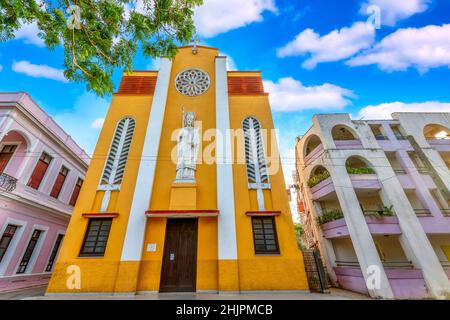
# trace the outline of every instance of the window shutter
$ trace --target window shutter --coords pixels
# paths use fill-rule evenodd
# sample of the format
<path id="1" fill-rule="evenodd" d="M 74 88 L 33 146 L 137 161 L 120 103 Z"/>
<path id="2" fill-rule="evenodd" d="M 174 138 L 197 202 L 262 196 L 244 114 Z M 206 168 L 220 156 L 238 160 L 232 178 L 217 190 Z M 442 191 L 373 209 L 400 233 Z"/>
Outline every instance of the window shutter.
<path id="1" fill-rule="evenodd" d="M 69 170 L 64 167 L 62 167 L 57 177 L 51 192 L 50 195 L 50 196 L 54 198 L 58 198 L 65 181 L 68 171 Z"/>
<path id="2" fill-rule="evenodd" d="M 38 189 L 47 170 L 52 159 L 48 154 L 44 153 L 43 153 L 40 158 L 31 176 L 27 185 L 35 189 Z"/>
<path id="3" fill-rule="evenodd" d="M 247 168 L 248 181 L 251 183 L 255 183 L 256 181 L 255 164 L 253 160 L 252 142 L 251 139 L 250 118 L 246 118 L 244 121 L 243 126 L 244 130 L 245 146 L 245 156 L 246 160 Z"/>
<path id="4" fill-rule="evenodd" d="M 82 184 L 83 184 L 83 180 L 79 178 L 75 186 L 69 203 L 71 206 L 75 206 L 76 202 L 80 192 Z"/>
<path id="5" fill-rule="evenodd" d="M 122 181 L 127 160 L 135 127 L 135 120 L 131 118 L 123 118 L 118 124 L 107 160 L 102 178 L 102 184 L 111 184 L 120 185 Z"/>
<path id="6" fill-rule="evenodd" d="M 264 152 L 263 142 L 261 130 L 262 130 L 260 123 L 258 120 L 252 117 L 248 117 L 243 121 L 243 125 L 245 142 L 245 155 L 247 167 L 248 183 L 268 183 L 269 180 L 267 170 L 266 160 Z"/>
<path id="7" fill-rule="evenodd" d="M 124 171 L 128 156 L 131 145 L 132 138 L 134 133 L 135 126 L 135 122 L 133 119 L 129 119 L 128 127 L 127 130 L 125 138 L 121 151 L 115 178 L 114 180 L 114 184 L 121 184 L 124 173 Z"/>
<path id="8" fill-rule="evenodd" d="M 0 172 L 4 172 L 4 170 L 9 162 L 14 152 L 17 147 L 17 145 L 4 145 L 0 154 Z"/>

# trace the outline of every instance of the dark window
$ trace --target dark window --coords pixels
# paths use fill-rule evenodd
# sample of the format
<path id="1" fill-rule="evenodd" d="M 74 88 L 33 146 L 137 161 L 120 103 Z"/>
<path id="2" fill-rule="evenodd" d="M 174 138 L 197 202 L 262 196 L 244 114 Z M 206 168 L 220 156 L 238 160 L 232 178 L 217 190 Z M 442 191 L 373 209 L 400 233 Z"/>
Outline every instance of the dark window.
<path id="1" fill-rule="evenodd" d="M 45 270 L 46 272 L 50 272 L 51 271 L 56 257 L 60 246 L 63 238 L 63 234 L 59 234 L 56 240 L 55 244 L 51 253 L 50 258 L 47 265 Z"/>
<path id="2" fill-rule="evenodd" d="M 52 161 L 52 157 L 47 154 L 47 153 L 43 152 L 31 176 L 27 184 L 30 188 L 31 187 L 35 189 L 38 189 L 47 170 L 51 161 Z"/>
<path id="3" fill-rule="evenodd" d="M 278 244 L 274 217 L 252 217 L 253 234 L 254 240 L 255 254 L 278 254 L 280 253 Z"/>
<path id="4" fill-rule="evenodd" d="M 79 177 L 75 186 L 69 203 L 71 206 L 75 206 L 76 202 L 80 192 L 83 182 L 84 181 L 80 178 Z"/>
<path id="5" fill-rule="evenodd" d="M 103 256 L 105 252 L 107 242 L 112 221 L 112 219 L 105 219 L 90 219 L 89 222 L 87 232 L 86 232 L 81 251 L 79 256 Z"/>
<path id="6" fill-rule="evenodd" d="M 34 230 L 31 238 L 26 249 L 23 257 L 20 263 L 17 273 L 18 274 L 24 273 L 26 271 L 27 267 L 37 243 L 43 231 L 39 230 Z"/>
<path id="7" fill-rule="evenodd" d="M 1 238 L 0 243 L 0 262 L 1 262 L 7 250 L 18 227 L 14 225 L 7 225 L 7 226 Z"/>
<path id="8" fill-rule="evenodd" d="M 54 185 L 50 194 L 50 196 L 57 199 L 58 198 L 65 181 L 69 171 L 66 167 L 62 166 L 58 175 L 55 181 Z"/>
<path id="9" fill-rule="evenodd" d="M 5 169 L 15 151 L 17 147 L 17 145 L 5 145 L 2 148 L 1 152 L 0 150 L 0 172 L 3 172 Z"/>

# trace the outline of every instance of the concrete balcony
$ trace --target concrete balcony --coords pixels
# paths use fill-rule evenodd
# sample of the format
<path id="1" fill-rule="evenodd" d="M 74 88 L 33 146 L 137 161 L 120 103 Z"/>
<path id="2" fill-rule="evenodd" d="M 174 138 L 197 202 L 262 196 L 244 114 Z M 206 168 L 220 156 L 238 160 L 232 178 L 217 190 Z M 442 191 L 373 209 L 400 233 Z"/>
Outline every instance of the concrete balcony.
<path id="1" fill-rule="evenodd" d="M 426 234 L 446 234 L 450 233 L 450 216 L 435 216 L 430 215 L 426 216 L 419 216 L 418 218 Z"/>
<path id="2" fill-rule="evenodd" d="M 381 190 L 381 185 L 376 175 L 374 174 L 350 174 L 350 178 L 355 189 L 363 189 L 368 191 Z M 335 189 L 331 177 L 329 177 L 319 183 L 315 186 L 311 188 L 312 200 L 318 201 L 334 193 Z"/>
<path id="3" fill-rule="evenodd" d="M 323 145 L 321 144 L 318 146 L 307 155 L 304 159 L 304 163 L 305 167 L 312 163 L 315 160 L 323 154 L 324 150 Z"/>
<path id="4" fill-rule="evenodd" d="M 415 186 L 413 181 L 410 176 L 406 174 L 407 173 L 402 171 L 398 170 L 397 169 L 396 175 L 397 173 L 397 178 L 402 186 L 404 190 L 411 190 L 415 189 Z M 424 170 L 420 170 L 422 180 L 425 186 L 429 189 L 435 189 L 436 187 L 435 183 L 429 174 L 427 174 Z"/>
<path id="5" fill-rule="evenodd" d="M 400 144 L 400 148 L 409 151 L 413 151 L 413 149 L 409 141 L 407 140 L 397 140 L 396 144 L 389 140 L 377 140 L 378 144 L 383 151 L 388 152 L 393 152 L 398 150 L 398 144 Z"/>
<path id="6" fill-rule="evenodd" d="M 421 270 L 413 268 L 410 262 L 393 262 L 383 262 L 384 268 L 394 295 L 395 299 L 412 299 L 429 298 L 429 296 L 424 278 Z M 368 291 L 363 274 L 357 262 L 346 262 L 336 261 L 336 267 L 333 268 L 336 275 L 339 286 L 345 289 L 368 295 Z"/>
<path id="7" fill-rule="evenodd" d="M 429 139 L 431 140 L 427 140 L 430 146 L 436 149 L 437 151 L 442 152 L 450 152 L 450 139 Z"/>
<path id="8" fill-rule="evenodd" d="M 365 219 L 370 231 L 374 235 L 399 235 L 402 233 L 398 222 L 398 218 L 394 216 L 381 217 L 367 216 L 366 214 Z M 322 227 L 323 235 L 326 239 L 330 239 L 344 237 L 349 237 L 349 231 L 344 218 L 341 219 L 337 220 L 326 223 L 321 226 Z"/>
<path id="9" fill-rule="evenodd" d="M 360 140 L 335 140 L 334 142 L 337 149 L 362 149 L 363 147 L 363 146 Z"/>

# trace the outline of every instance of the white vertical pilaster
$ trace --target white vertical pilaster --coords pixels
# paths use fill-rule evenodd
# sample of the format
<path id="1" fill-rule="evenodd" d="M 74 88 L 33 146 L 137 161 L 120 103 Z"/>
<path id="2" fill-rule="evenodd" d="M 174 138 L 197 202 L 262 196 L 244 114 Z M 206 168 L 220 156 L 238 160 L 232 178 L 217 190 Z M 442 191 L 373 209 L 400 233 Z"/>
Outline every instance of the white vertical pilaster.
<path id="1" fill-rule="evenodd" d="M 158 153 L 164 117 L 170 78 L 172 62 L 164 57 L 161 61 L 161 66 L 158 75 L 151 109 L 142 153 L 139 168 L 138 175 L 134 192 L 121 258 L 122 261 L 139 261 L 141 258 L 146 222 L 145 212 L 148 208 L 151 198 L 154 180 L 156 165 L 156 160 Z"/>
<path id="2" fill-rule="evenodd" d="M 231 142 L 230 125 L 229 106 L 227 76 L 226 57 L 217 57 L 215 63 L 216 85 L 216 130 L 220 133 L 216 136 L 223 137 L 223 143 L 219 143 L 221 139 L 217 139 L 216 152 L 217 182 L 217 198 L 219 214 L 218 221 L 218 254 L 219 260 L 224 260 L 228 259 L 233 260 L 237 259 L 237 249 L 234 200 L 234 190 L 231 153 Z"/>

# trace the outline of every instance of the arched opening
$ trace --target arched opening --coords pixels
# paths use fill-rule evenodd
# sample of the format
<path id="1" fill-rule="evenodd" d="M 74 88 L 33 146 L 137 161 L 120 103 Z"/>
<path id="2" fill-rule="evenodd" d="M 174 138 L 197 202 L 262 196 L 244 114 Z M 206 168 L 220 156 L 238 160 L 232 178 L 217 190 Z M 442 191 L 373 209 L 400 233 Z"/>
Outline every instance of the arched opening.
<path id="1" fill-rule="evenodd" d="M 332 128 L 332 136 L 335 141 L 336 141 L 357 140 L 359 140 L 358 139 L 351 129 L 344 125 L 337 125 Z"/>
<path id="2" fill-rule="evenodd" d="M 321 166 L 318 166 L 312 170 L 309 178 L 307 183 L 310 188 L 312 188 L 321 182 L 329 178 L 330 177 L 330 173 L 329 172 L 325 167 Z"/>
<path id="3" fill-rule="evenodd" d="M 3 138 L 0 143 L 0 171 L 5 173 L 16 178 L 16 176 L 26 156 L 29 145 L 28 138 L 18 131 L 12 130 L 7 133 Z"/>
<path id="4" fill-rule="evenodd" d="M 305 144 L 304 151 L 304 157 L 306 157 L 309 155 L 320 146 L 322 145 L 322 143 L 320 139 L 317 135 L 311 135 Z"/>
<path id="5" fill-rule="evenodd" d="M 424 127 L 424 135 L 426 140 L 445 140 L 450 139 L 450 129 L 444 126 L 436 124 L 429 124 Z"/>
<path id="6" fill-rule="evenodd" d="M 351 156 L 346 160 L 345 165 L 348 173 L 351 174 L 374 174 L 376 173 L 372 166 L 370 165 L 368 161 L 367 161 L 361 157 L 357 156 Z"/>

